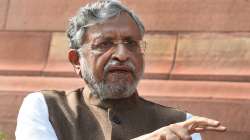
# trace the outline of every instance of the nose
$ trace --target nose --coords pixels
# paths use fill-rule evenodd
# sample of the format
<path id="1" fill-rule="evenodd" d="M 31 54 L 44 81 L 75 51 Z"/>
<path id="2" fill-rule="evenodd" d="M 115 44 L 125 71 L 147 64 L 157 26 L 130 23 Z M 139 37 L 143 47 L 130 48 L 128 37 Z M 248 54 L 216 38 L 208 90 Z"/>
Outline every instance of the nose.
<path id="1" fill-rule="evenodd" d="M 129 53 L 127 49 L 124 45 L 120 44 L 116 47 L 116 49 L 112 56 L 112 59 L 119 60 L 117 61 L 123 62 L 127 61 L 129 58 Z"/>

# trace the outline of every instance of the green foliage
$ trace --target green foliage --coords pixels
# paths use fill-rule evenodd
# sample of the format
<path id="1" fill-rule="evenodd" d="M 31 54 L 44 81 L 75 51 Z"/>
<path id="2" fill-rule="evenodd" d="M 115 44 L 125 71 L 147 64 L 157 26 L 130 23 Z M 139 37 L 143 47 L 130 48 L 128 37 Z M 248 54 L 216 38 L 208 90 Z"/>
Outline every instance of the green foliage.
<path id="1" fill-rule="evenodd" d="M 0 132 L 0 140 L 6 140 L 6 134 L 1 131 Z"/>

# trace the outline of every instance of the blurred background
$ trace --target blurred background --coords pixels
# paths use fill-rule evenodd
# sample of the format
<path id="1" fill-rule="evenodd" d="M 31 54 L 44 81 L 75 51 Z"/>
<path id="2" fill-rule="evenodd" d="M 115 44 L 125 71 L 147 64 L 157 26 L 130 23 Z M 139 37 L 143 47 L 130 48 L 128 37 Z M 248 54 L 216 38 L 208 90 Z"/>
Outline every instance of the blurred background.
<path id="1" fill-rule="evenodd" d="M 148 99 L 164 105 L 176 107 L 194 114 L 208 117 L 219 120 L 229 128 L 226 133 L 216 133 L 208 132 L 203 135 L 204 140 L 250 140 L 250 33 L 250 0 L 142 0 L 121 0 L 134 11 L 135 11 L 144 23 L 147 31 L 145 37 L 147 44 L 147 48 L 145 56 L 146 62 L 146 66 L 144 79 L 140 82 L 139 89 L 140 95 Z M 16 117 L 23 98 L 29 93 L 35 91 L 43 89 L 60 89 L 71 90 L 83 86 L 83 82 L 76 76 L 71 65 L 67 60 L 67 55 L 68 43 L 64 33 L 68 22 L 68 18 L 74 15 L 77 9 L 91 0 L 0 0 L 0 133 L 6 135 L 6 140 L 14 140 L 14 133 L 16 125 Z"/>

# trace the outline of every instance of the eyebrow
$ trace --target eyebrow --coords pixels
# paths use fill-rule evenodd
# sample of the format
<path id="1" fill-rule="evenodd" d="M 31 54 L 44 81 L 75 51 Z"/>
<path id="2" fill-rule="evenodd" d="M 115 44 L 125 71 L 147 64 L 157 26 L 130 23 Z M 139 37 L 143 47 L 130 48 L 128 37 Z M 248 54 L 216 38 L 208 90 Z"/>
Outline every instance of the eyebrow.
<path id="1" fill-rule="evenodd" d="M 114 34 L 110 33 L 93 33 L 92 36 L 94 42 L 100 39 L 110 40 L 114 40 L 116 38 Z M 137 39 L 133 36 L 125 35 L 126 36 L 121 36 L 121 40 L 133 40 Z"/>
<path id="2" fill-rule="evenodd" d="M 134 37 L 130 36 L 125 36 L 121 39 L 124 40 L 134 40 Z"/>

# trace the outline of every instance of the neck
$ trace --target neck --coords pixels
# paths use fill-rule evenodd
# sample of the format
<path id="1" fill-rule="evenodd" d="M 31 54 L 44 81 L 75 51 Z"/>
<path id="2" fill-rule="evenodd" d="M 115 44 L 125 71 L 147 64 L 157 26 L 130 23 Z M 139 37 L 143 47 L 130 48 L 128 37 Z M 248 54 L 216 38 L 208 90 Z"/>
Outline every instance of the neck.
<path id="1" fill-rule="evenodd" d="M 104 109 L 113 108 L 117 108 L 122 109 L 129 108 L 135 105 L 138 95 L 136 90 L 131 96 L 125 98 L 113 99 L 103 99 L 101 98 L 96 94 L 92 91 L 91 90 L 88 86 L 85 86 L 83 92 L 84 99 L 86 103 L 92 105 L 100 107 Z"/>

